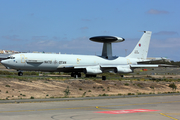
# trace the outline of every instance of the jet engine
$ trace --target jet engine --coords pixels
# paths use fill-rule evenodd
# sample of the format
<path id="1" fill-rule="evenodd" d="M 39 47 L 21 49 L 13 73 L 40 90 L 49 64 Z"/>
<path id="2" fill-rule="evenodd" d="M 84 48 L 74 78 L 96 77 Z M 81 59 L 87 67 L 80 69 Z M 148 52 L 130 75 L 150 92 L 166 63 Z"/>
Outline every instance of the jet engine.
<path id="1" fill-rule="evenodd" d="M 101 71 L 100 66 L 93 66 L 91 67 L 86 67 L 86 69 L 84 71 L 85 74 L 91 74 L 89 75 L 98 74 L 102 73 L 102 69 Z"/>
<path id="2" fill-rule="evenodd" d="M 129 66 L 127 66 L 123 67 L 125 66 L 117 66 L 114 70 L 115 73 L 129 73 L 133 72 L 132 69 L 131 70 Z"/>

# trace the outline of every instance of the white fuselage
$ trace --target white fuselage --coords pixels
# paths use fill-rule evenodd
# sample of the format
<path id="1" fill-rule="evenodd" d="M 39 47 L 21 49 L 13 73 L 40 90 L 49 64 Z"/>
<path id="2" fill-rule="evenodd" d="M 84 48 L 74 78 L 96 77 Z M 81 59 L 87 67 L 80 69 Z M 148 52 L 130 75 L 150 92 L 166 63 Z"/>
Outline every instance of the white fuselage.
<path id="1" fill-rule="evenodd" d="M 126 65 L 137 64 L 138 60 L 133 58 L 129 59 L 125 57 L 119 57 L 113 60 L 104 59 L 104 58 L 98 56 L 88 55 L 76 55 L 58 54 L 51 54 L 33 53 L 25 53 L 23 54 L 18 54 L 12 55 L 10 59 L 4 60 L 2 62 L 7 68 L 16 69 L 16 70 L 43 71 L 57 71 L 61 72 L 62 71 L 67 71 L 68 73 L 68 70 L 72 71 L 72 69 L 67 69 L 65 68 L 72 67 L 87 66 L 106 65 Z"/>

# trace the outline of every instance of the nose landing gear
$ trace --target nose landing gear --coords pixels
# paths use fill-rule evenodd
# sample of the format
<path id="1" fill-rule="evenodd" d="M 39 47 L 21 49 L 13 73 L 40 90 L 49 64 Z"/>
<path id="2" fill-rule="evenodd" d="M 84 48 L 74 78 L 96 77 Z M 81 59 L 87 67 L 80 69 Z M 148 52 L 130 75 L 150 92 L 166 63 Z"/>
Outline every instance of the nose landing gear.
<path id="1" fill-rule="evenodd" d="M 21 71 L 19 71 L 18 74 L 18 76 L 23 76 L 23 72 Z"/>

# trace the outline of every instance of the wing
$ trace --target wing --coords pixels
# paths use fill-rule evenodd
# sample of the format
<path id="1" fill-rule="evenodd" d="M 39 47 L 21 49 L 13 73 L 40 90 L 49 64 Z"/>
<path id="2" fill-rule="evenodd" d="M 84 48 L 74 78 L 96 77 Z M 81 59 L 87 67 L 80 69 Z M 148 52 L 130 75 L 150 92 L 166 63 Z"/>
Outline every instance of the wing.
<path id="1" fill-rule="evenodd" d="M 115 65 L 109 64 L 103 64 L 101 65 L 62 65 L 58 66 L 58 69 L 60 69 L 67 72 L 84 72 L 86 74 L 100 74 L 100 73 L 112 71 L 116 73 L 129 73 L 133 72 L 133 69 L 138 68 L 148 68 L 163 67 L 168 67 L 172 65 L 166 65 L 160 64 L 162 65 L 152 64 L 141 64 L 131 65 L 127 65 L 113 64 Z"/>
<path id="2" fill-rule="evenodd" d="M 132 69 L 133 68 L 141 68 L 145 67 L 146 68 L 155 67 L 159 67 L 159 65 L 147 64 L 138 64 L 136 65 L 130 65 Z"/>

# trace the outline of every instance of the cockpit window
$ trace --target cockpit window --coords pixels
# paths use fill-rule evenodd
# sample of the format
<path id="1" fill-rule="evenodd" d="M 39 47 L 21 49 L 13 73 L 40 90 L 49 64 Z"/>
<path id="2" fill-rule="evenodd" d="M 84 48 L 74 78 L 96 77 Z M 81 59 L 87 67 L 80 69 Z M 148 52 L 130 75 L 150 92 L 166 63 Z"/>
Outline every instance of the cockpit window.
<path id="1" fill-rule="evenodd" d="M 11 56 L 9 57 L 7 58 L 9 59 L 15 59 L 15 57 Z"/>

